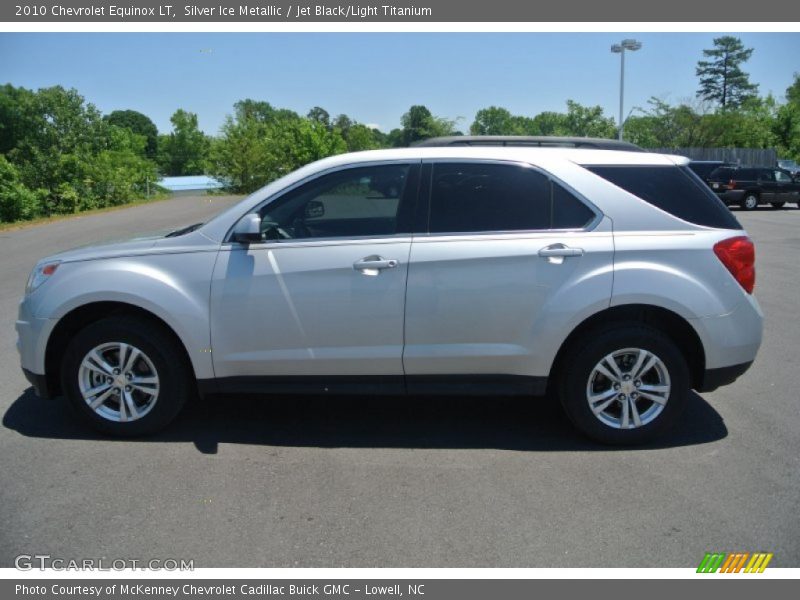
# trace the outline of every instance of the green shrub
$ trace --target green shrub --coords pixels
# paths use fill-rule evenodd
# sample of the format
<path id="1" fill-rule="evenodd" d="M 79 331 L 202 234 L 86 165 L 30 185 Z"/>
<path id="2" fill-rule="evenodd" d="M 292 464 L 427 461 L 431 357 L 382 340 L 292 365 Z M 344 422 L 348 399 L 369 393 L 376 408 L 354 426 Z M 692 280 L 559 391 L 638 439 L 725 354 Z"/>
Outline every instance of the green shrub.
<path id="1" fill-rule="evenodd" d="M 0 154 L 0 222 L 10 222 L 34 218 L 40 214 L 41 210 L 42 190 L 33 191 L 24 186 L 19 179 L 19 173 L 15 166 L 7 161 L 4 156 Z"/>

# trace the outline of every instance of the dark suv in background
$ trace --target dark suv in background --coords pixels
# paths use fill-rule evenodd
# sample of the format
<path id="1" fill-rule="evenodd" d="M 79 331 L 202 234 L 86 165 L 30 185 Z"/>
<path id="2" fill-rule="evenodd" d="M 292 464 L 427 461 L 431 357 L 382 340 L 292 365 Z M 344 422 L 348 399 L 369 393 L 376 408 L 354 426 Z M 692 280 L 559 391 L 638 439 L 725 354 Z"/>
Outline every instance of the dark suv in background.
<path id="1" fill-rule="evenodd" d="M 738 167 L 724 166 L 716 169 L 712 172 L 707 181 L 712 189 L 726 205 L 737 205 L 746 210 L 753 210 L 760 204 L 770 204 L 775 208 L 782 208 L 787 202 L 797 203 L 800 208 L 800 182 L 793 179 L 790 173 L 782 169 L 771 167 Z"/>
<path id="2" fill-rule="evenodd" d="M 707 182 L 711 174 L 717 169 L 721 167 L 736 167 L 735 164 L 717 160 L 691 160 L 688 166 L 690 169 L 702 179 Z"/>

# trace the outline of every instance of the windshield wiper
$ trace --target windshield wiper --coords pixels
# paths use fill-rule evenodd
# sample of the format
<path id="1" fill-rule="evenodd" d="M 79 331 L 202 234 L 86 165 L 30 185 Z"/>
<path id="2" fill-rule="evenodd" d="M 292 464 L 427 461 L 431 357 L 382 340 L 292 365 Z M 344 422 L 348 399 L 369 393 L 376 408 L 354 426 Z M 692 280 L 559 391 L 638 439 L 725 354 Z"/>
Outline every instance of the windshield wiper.
<path id="1" fill-rule="evenodd" d="M 175 237 L 186 234 L 192 232 L 196 230 L 205 223 L 198 223 L 191 225 L 175 230 L 165 235 L 165 237 Z"/>

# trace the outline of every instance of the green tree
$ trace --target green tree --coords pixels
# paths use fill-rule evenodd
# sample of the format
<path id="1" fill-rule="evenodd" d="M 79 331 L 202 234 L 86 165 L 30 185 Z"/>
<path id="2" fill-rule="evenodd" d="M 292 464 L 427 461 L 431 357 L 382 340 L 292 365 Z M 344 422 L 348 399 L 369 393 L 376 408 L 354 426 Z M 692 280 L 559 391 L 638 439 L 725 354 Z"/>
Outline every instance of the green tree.
<path id="1" fill-rule="evenodd" d="M 179 108 L 170 119 L 173 126 L 173 131 L 160 139 L 159 162 L 164 173 L 171 176 L 196 175 L 204 173 L 210 144 L 204 133 L 199 129 L 197 115 Z"/>
<path id="2" fill-rule="evenodd" d="M 270 113 L 263 111 L 235 110 L 234 114 L 227 117 L 219 137 L 213 145 L 209 172 L 226 183 L 230 190 L 246 193 L 254 191 L 269 182 L 303 165 L 330 155 L 347 151 L 347 144 L 337 128 L 330 129 L 318 121 L 300 117 L 291 111 L 274 110 Z"/>
<path id="3" fill-rule="evenodd" d="M 567 114 L 548 111 L 542 112 L 533 117 L 513 115 L 507 109 L 494 106 L 479 110 L 469 131 L 474 135 L 517 135 L 552 136 L 613 137 L 615 130 L 614 120 L 605 116 L 600 106 L 586 107 L 572 100 L 567 100 Z"/>
<path id="4" fill-rule="evenodd" d="M 800 74 L 795 73 L 793 82 L 787 89 L 785 94 L 787 102 L 783 105 L 779 106 L 775 114 L 775 119 L 773 123 L 773 129 L 776 139 L 776 144 L 780 153 L 784 156 L 800 161 Z"/>
<path id="5" fill-rule="evenodd" d="M 612 117 L 607 117 L 603 114 L 603 110 L 600 106 L 586 107 L 572 100 L 567 100 L 567 113 L 563 123 L 568 135 L 575 136 L 589 137 L 612 138 L 616 131 L 616 126 Z"/>
<path id="6" fill-rule="evenodd" d="M 536 115 L 530 119 L 523 117 L 517 117 L 522 120 L 520 124 L 528 135 L 536 135 L 559 136 L 567 135 L 566 114 L 550 111 L 545 111 Z"/>
<path id="7" fill-rule="evenodd" d="M 345 114 L 339 114 L 333 121 L 333 126 L 341 131 L 342 135 L 346 137 L 349 129 L 356 123 L 350 117 Z"/>
<path id="8" fill-rule="evenodd" d="M 355 123 L 349 127 L 343 136 L 347 145 L 347 150 L 351 152 L 377 149 L 382 147 L 381 135 L 379 131 L 359 123 Z"/>
<path id="9" fill-rule="evenodd" d="M 478 111 L 470 128 L 471 135 L 510 135 L 519 134 L 518 128 L 513 116 L 507 109 L 495 106 L 491 106 Z"/>
<path id="10" fill-rule="evenodd" d="M 276 109 L 269 103 L 265 101 L 257 101 L 250 99 L 245 99 L 234 103 L 234 115 L 237 120 L 252 119 L 259 122 L 267 122 L 271 120 L 275 117 Z"/>
<path id="11" fill-rule="evenodd" d="M 74 212 L 85 208 L 108 205 L 130 200 L 142 194 L 148 179 L 155 179 L 155 164 L 144 157 L 146 138 L 109 122 L 74 89 L 65 89 L 59 86 L 32 91 L 5 86 L 0 92 L 0 109 L 4 130 L 11 133 L 2 139 L 6 149 L 3 181 L 3 219 L 23 219 L 38 215 Z"/>
<path id="12" fill-rule="evenodd" d="M 8 84 L 0 86 L 0 154 L 5 154 L 17 147 L 21 140 L 30 134 L 37 125 L 34 106 L 36 99 L 34 92 L 24 88 L 18 88 Z"/>
<path id="13" fill-rule="evenodd" d="M 329 128 L 332 126 L 331 121 L 330 114 L 324 109 L 318 106 L 314 106 L 307 114 L 307 118 L 313 121 L 315 121 Z"/>
<path id="14" fill-rule="evenodd" d="M 699 60 L 696 69 L 696 74 L 700 79 L 700 86 L 697 95 L 706 100 L 717 103 L 722 109 L 735 108 L 756 95 L 758 85 L 750 83 L 748 74 L 741 69 L 741 65 L 749 59 L 753 52 L 753 48 L 745 48 L 741 40 L 732 36 L 722 36 L 713 40 L 714 48 L 703 50 L 703 55 L 710 60 Z"/>
<path id="15" fill-rule="evenodd" d="M 399 138 L 395 138 L 396 145 L 408 146 L 417 141 L 434 137 L 456 135 L 455 121 L 433 115 L 428 108 L 422 105 L 414 105 L 401 118 L 402 129 Z"/>
<path id="16" fill-rule="evenodd" d="M 724 116 L 704 113 L 696 107 L 685 104 L 674 106 L 659 98 L 653 97 L 647 103 L 651 106 L 646 110 L 640 109 L 643 115 L 630 117 L 626 123 L 626 136 L 628 140 L 647 148 L 711 147 L 717 145 L 724 134 Z"/>
<path id="17" fill-rule="evenodd" d="M 18 169 L 12 164 L 8 162 L 4 156 L 0 153 L 0 222 L 10 222 L 37 217 L 41 210 L 41 192 L 37 193 L 30 190 L 21 181 Z"/>
<path id="18" fill-rule="evenodd" d="M 156 126 L 150 118 L 140 112 L 133 110 L 115 110 L 103 118 L 109 123 L 115 126 L 128 129 L 134 133 L 145 137 L 146 142 L 144 152 L 148 158 L 155 159 L 157 155 L 158 143 L 158 131 Z"/>

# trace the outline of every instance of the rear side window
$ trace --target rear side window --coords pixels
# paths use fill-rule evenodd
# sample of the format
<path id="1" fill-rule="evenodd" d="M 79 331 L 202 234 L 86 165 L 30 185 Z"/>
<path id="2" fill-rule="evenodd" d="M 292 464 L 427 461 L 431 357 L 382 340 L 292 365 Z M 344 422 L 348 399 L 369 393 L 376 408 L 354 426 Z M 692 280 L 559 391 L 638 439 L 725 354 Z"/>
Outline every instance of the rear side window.
<path id="1" fill-rule="evenodd" d="M 469 163 L 436 163 L 432 175 L 429 229 L 430 233 L 447 233 L 568 229 L 582 229 L 595 219 L 595 214 L 589 207 L 564 188 L 536 170 L 516 165 Z"/>
<path id="2" fill-rule="evenodd" d="M 743 229 L 730 211 L 704 183 L 688 167 L 666 166 L 650 166 L 630 165 L 596 166 L 592 165 L 585 168 L 630 193 L 680 219 L 702 226 L 726 229 Z"/>
<path id="3" fill-rule="evenodd" d="M 435 233 L 535 230 L 550 228 L 550 182 L 547 177 L 532 169 L 514 165 L 460 163 L 456 164 L 436 164 L 433 171 L 429 227 L 430 232 Z"/>

